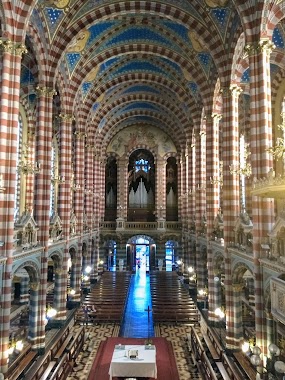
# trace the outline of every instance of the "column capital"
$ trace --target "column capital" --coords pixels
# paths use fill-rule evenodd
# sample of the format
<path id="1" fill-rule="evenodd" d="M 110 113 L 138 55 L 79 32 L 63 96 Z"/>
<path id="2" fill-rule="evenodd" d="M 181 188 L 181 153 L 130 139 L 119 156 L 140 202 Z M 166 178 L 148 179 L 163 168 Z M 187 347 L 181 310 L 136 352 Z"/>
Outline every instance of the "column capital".
<path id="1" fill-rule="evenodd" d="M 256 54 L 262 52 L 264 52 L 269 55 L 274 50 L 276 46 L 274 44 L 270 39 L 266 38 L 267 39 L 262 39 L 258 42 L 245 45 L 244 50 L 245 52 L 248 56 Z"/>
<path id="2" fill-rule="evenodd" d="M 49 97 L 53 98 L 52 97 L 58 93 L 52 88 L 43 86 L 37 86 L 36 88 L 36 92 L 38 96 L 40 96 L 44 95 L 48 97 Z"/>
<path id="3" fill-rule="evenodd" d="M 86 135 L 86 133 L 82 131 L 76 131 L 75 130 L 74 135 L 77 139 L 81 140 L 85 139 Z"/>
<path id="4" fill-rule="evenodd" d="M 222 119 L 222 114 L 216 113 L 212 113 L 212 115 L 211 115 L 214 120 L 218 121 Z"/>
<path id="5" fill-rule="evenodd" d="M 75 119 L 74 115 L 72 114 L 66 114 L 60 113 L 58 117 L 64 121 L 74 121 Z"/>
<path id="6" fill-rule="evenodd" d="M 232 286 L 233 291 L 236 292 L 241 292 L 243 290 L 244 286 L 244 284 L 242 283 L 233 283 Z"/>
<path id="7" fill-rule="evenodd" d="M 10 40 L 2 38 L 0 38 L 0 45 L 5 52 L 9 52 L 18 56 L 22 56 L 25 53 L 27 53 L 27 49 L 25 45 L 21 43 L 14 42 Z"/>
<path id="8" fill-rule="evenodd" d="M 235 84 L 231 84 L 230 86 L 230 90 L 233 95 L 235 95 L 239 96 L 243 91 L 241 87 L 234 83 Z"/>

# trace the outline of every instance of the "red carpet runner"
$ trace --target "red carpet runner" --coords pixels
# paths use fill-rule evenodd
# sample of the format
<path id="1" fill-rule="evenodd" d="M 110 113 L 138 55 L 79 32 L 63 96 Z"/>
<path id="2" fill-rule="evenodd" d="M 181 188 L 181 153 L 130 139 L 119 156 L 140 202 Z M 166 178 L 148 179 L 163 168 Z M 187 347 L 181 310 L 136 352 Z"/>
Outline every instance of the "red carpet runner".
<path id="1" fill-rule="evenodd" d="M 130 345 L 135 344 L 142 345 L 145 343 L 145 339 L 131 338 L 119 338 L 109 338 L 105 341 L 102 341 L 100 345 L 89 375 L 88 380 L 109 380 L 109 376 L 108 373 L 111 360 L 115 345 L 120 344 Z M 179 376 L 171 342 L 168 341 L 164 338 L 158 337 L 156 338 L 151 338 L 152 342 L 156 347 L 157 371 L 157 380 L 179 380 Z M 113 380 L 117 380 L 115 377 Z"/>

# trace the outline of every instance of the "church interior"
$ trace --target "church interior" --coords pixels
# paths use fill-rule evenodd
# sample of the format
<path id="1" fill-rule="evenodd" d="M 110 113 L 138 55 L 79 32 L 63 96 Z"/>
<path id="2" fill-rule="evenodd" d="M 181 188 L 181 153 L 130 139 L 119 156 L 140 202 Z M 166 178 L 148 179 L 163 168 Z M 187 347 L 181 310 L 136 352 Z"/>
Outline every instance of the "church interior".
<path id="1" fill-rule="evenodd" d="M 285 35 L 285 1 L 281 0 L 11 0 L 1 0 L 0 5 L 0 141 L 0 210 L 0 378 L 12 380 L 83 379 L 109 380 L 109 374 L 101 372 L 97 354 L 108 339 L 137 338 L 149 343 L 161 338 L 172 344 L 174 360 L 169 373 L 172 380 L 285 380 Z M 117 376 L 112 379 L 169 379 L 157 361 L 157 375 Z"/>

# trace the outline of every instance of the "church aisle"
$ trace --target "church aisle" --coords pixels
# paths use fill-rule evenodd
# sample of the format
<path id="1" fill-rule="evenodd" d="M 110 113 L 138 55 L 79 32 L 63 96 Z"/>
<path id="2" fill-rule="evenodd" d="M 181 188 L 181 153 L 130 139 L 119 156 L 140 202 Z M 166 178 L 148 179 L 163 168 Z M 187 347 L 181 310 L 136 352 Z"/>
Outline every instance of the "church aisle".
<path id="1" fill-rule="evenodd" d="M 119 335 L 123 337 L 142 338 L 154 337 L 153 320 L 151 310 L 151 304 L 150 281 L 149 276 L 143 267 L 140 267 L 132 277 L 129 290 L 125 313 L 120 333 Z"/>

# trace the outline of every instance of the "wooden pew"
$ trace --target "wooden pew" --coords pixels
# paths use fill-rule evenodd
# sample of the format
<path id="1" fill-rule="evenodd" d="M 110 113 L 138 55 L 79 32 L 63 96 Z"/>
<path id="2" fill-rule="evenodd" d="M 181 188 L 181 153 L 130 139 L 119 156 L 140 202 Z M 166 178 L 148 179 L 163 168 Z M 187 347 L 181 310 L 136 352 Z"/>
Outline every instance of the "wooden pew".
<path id="1" fill-rule="evenodd" d="M 8 378 L 11 379 L 16 379 L 26 371 L 28 367 L 31 363 L 36 357 L 37 355 L 37 351 L 32 351 L 31 349 L 31 345 L 26 345 L 16 358 L 15 358 L 11 364 L 8 369 Z"/>
<path id="2" fill-rule="evenodd" d="M 247 374 L 243 373 L 236 363 L 234 362 L 232 358 L 228 357 L 225 353 L 222 356 L 222 362 L 225 369 L 228 375 L 230 380 L 244 380 L 246 375 Z"/>
<path id="3" fill-rule="evenodd" d="M 50 349 L 51 355 L 51 359 L 54 359 L 55 357 L 55 356 L 60 349 L 62 345 L 67 338 L 70 332 L 69 327 L 67 327 L 61 331 L 59 331 L 58 339 L 57 340 L 52 346 Z"/>
<path id="4" fill-rule="evenodd" d="M 84 345 L 85 341 L 85 328 L 83 327 L 79 329 L 74 338 L 66 348 L 66 351 L 68 355 L 68 359 L 71 364 L 72 362 L 72 366 L 73 366 L 76 360 Z"/>
<path id="5" fill-rule="evenodd" d="M 18 364 L 14 370 L 12 374 L 9 375 L 9 379 L 16 379 L 25 373 L 25 372 L 31 364 L 32 361 L 34 360 L 38 353 L 35 351 L 30 350 L 30 351 L 26 353 L 24 357 L 21 357 L 21 361 Z"/>
<path id="6" fill-rule="evenodd" d="M 72 341 L 73 337 L 74 336 L 72 332 L 70 333 L 69 333 L 64 341 L 63 340 L 60 347 L 54 355 L 53 357 L 56 361 L 57 360 L 62 357 L 63 353 L 65 352 L 66 348 L 70 343 Z"/>
<path id="7" fill-rule="evenodd" d="M 49 380 L 63 380 L 67 379 L 67 378 L 71 372 L 73 367 L 72 368 L 72 363 L 69 362 L 68 355 L 66 352 L 62 357 L 61 359 L 56 366 L 51 375 L 49 378 Z"/>
<path id="8" fill-rule="evenodd" d="M 233 355 L 246 374 L 249 380 L 254 380 L 256 379 L 256 372 L 249 361 L 242 352 L 238 351 L 240 352 L 234 352 Z"/>

